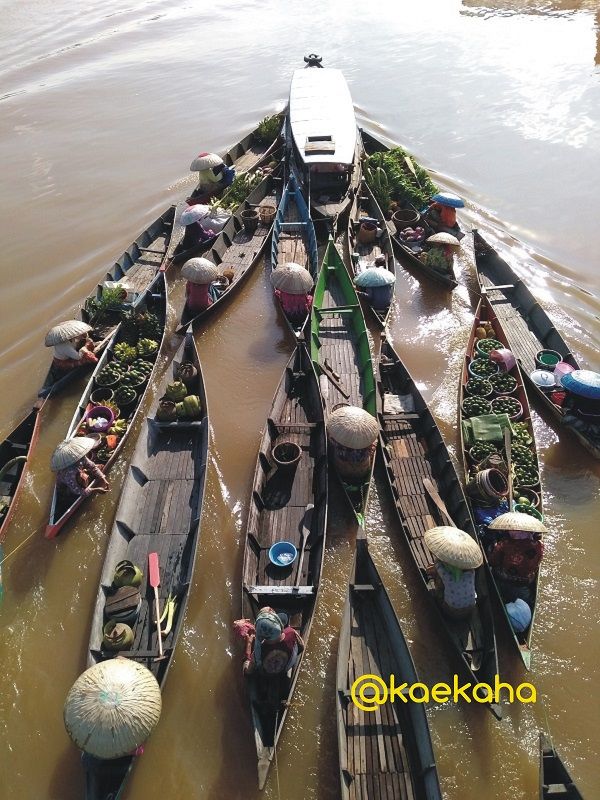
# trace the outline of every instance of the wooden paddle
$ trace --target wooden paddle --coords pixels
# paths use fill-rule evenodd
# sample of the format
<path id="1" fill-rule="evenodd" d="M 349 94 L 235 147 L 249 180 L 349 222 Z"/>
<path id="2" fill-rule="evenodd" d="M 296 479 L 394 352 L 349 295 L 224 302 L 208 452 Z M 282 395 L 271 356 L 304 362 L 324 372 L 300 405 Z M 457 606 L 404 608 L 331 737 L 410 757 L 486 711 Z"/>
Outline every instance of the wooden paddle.
<path id="1" fill-rule="evenodd" d="M 159 659 L 164 658 L 162 640 L 160 628 L 160 604 L 158 590 L 160 583 L 159 561 L 157 552 L 152 552 L 148 554 L 149 577 L 150 584 L 154 590 L 154 594 L 156 621 L 157 636 L 159 649 Z"/>
<path id="2" fill-rule="evenodd" d="M 302 523 L 301 538 L 301 544 L 296 578 L 294 586 L 298 586 L 301 579 L 306 544 L 311 532 L 310 525 L 312 518 L 312 513 L 315 506 L 310 502 L 306 507 Z"/>
<path id="3" fill-rule="evenodd" d="M 509 511 L 512 511 L 513 503 L 513 488 L 511 448 L 511 429 L 507 426 L 504 430 L 504 441 L 506 454 L 508 473 L 507 477 L 508 481 L 508 497 Z"/>
<path id="4" fill-rule="evenodd" d="M 433 501 L 451 527 L 457 527 L 449 514 L 449 513 L 445 504 L 431 479 L 427 478 L 423 478 L 423 485 Z"/>

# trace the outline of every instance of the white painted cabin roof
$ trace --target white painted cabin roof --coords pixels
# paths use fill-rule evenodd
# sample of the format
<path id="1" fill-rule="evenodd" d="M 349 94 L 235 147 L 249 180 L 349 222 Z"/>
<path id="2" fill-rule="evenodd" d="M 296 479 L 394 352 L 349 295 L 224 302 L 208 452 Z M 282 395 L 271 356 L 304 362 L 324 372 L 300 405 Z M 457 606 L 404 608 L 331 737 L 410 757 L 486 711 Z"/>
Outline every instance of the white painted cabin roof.
<path id="1" fill-rule="evenodd" d="M 354 159 L 357 135 L 356 120 L 351 96 L 345 78 L 340 70 L 328 68 L 308 68 L 296 70 L 292 77 L 289 104 L 289 116 L 292 135 L 296 146 L 305 163 L 328 163 L 351 164 Z M 313 153 L 305 151 L 308 137 L 328 137 L 332 137 L 333 143 L 329 152 L 317 152 Z"/>

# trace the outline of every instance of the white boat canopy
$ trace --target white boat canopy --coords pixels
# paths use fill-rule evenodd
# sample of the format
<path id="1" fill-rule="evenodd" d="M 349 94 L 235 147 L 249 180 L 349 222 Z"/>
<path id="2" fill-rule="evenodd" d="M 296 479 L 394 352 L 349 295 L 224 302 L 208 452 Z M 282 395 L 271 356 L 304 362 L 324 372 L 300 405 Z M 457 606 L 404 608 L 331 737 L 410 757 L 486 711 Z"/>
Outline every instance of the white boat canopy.
<path id="1" fill-rule="evenodd" d="M 293 75 L 290 89 L 289 110 L 290 127 L 295 145 L 300 156 L 306 164 L 321 163 L 351 165 L 354 160 L 357 136 L 357 125 L 351 96 L 345 78 L 340 70 L 328 68 L 307 68 L 296 70 Z"/>

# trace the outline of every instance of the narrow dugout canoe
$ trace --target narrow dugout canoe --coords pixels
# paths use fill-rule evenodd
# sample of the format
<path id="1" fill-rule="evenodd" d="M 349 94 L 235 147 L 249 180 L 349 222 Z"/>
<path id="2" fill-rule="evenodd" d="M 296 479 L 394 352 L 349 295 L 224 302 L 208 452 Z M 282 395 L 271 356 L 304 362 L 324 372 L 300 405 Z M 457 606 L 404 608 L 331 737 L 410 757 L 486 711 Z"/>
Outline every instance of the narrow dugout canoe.
<path id="1" fill-rule="evenodd" d="M 140 433 L 123 485 L 107 549 L 92 620 L 87 660 L 87 667 L 119 655 L 138 661 L 149 669 L 163 688 L 184 620 L 193 574 L 200 531 L 209 443 L 209 420 L 202 370 L 192 333 L 186 335 L 174 357 L 172 369 L 167 371 L 156 392 L 156 399 Z M 143 574 L 140 586 L 141 605 L 135 623 L 128 623 L 133 630 L 134 640 L 128 649 L 116 652 L 105 648 L 103 630 L 106 623 L 105 603 L 115 592 L 113 579 L 117 565 L 124 560 L 132 562 Z M 163 396 L 168 382 L 176 379 L 178 366 L 185 362 L 194 364 L 196 375 L 189 384 L 189 391 L 200 398 L 201 416 L 197 419 L 164 423 L 156 419 L 158 399 Z M 125 781 L 135 761 L 134 755 L 110 761 L 87 756 L 83 757 L 86 785 L 86 800 L 112 800 L 120 795 Z M 160 573 L 159 601 L 161 610 L 169 597 L 177 599 L 170 630 L 162 639 L 164 658 L 160 659 L 153 590 L 148 579 L 148 557 L 151 552 L 158 552 Z"/>
<path id="2" fill-rule="evenodd" d="M 316 283 L 319 268 L 316 236 L 313 222 L 307 205 L 295 177 L 291 175 L 282 196 L 274 222 L 271 249 L 271 266 L 273 271 L 289 263 L 294 263 L 306 268 L 313 279 L 313 284 Z M 295 336 L 304 330 L 310 315 L 308 310 L 302 319 L 290 319 L 279 301 L 277 302 L 290 329 Z"/>
<path id="3" fill-rule="evenodd" d="M 503 329 L 487 297 L 483 296 L 478 306 L 468 342 L 459 385 L 458 412 L 460 439 L 465 479 L 470 478 L 474 474 L 475 468 L 463 435 L 463 421 L 466 417 L 462 410 L 464 401 L 469 395 L 465 387 L 470 377 L 468 366 L 477 355 L 476 348 L 476 331 L 481 322 L 487 321 L 491 323 L 497 341 L 501 342 L 504 347 L 508 348 L 507 340 Z M 490 582 L 496 594 L 513 642 L 526 668 L 530 669 L 531 657 L 531 645 L 539 585 L 539 568 L 535 581 L 530 588 L 530 597 L 528 601 L 532 614 L 531 623 L 525 631 L 516 633 L 511 624 L 505 606 L 506 601 L 502 596 L 499 586 L 487 560 L 489 553 L 486 547 L 486 525 L 476 523 L 476 529 L 482 538 L 482 548 Z M 524 411 L 519 421 L 526 426 L 531 441 L 527 448 L 531 454 L 532 462 L 538 471 L 538 480 L 535 485 L 526 487 L 529 491 L 535 492 L 540 498 L 537 510 L 543 514 L 543 498 L 541 484 L 539 478 L 539 465 L 528 399 L 520 369 L 516 366 L 508 373 L 516 380 L 516 389 L 510 396 L 519 401 Z M 467 495 L 475 521 L 478 513 L 484 513 L 483 505 Z M 506 459 L 506 454 L 503 444 L 497 449 Z M 514 486 L 515 498 L 519 495 L 519 486 L 516 482 Z"/>
<path id="4" fill-rule="evenodd" d="M 299 342 L 289 362 L 276 392 L 260 445 L 253 486 L 245 538 L 242 584 L 242 615 L 253 622 L 261 607 L 268 606 L 285 615 L 307 644 L 318 597 L 324 554 L 327 519 L 328 487 L 327 444 L 322 405 L 317 380 L 304 342 Z M 259 789 L 264 787 L 302 665 L 303 653 L 285 674 L 263 676 L 257 671 L 246 679 L 258 762 Z M 269 562 L 269 548 L 282 539 L 295 545 L 298 555 L 290 566 L 278 567 Z M 295 465 L 286 468 L 274 460 L 278 453 L 280 463 L 287 447 L 299 459 Z"/>
<path id="5" fill-rule="evenodd" d="M 123 416 L 127 419 L 127 428 L 102 468 L 103 473 L 107 473 L 121 452 L 131 430 L 150 385 L 157 361 L 160 356 L 164 334 L 167 303 L 167 289 L 164 273 L 159 272 L 136 308 L 137 312 L 149 311 L 157 316 L 160 329 L 160 340 L 157 354 L 144 389 L 137 394 L 134 406 Z M 45 531 L 45 537 L 52 540 L 80 508 L 87 498 L 82 496 L 75 498 L 58 490 L 55 484 L 48 524 Z M 95 381 L 97 375 L 105 365 L 115 360 L 114 348 L 124 340 L 123 329 L 119 327 L 107 350 L 103 353 L 83 394 L 68 430 L 66 439 L 76 435 L 90 402 L 90 395 L 96 386 Z"/>
<path id="6" fill-rule="evenodd" d="M 375 383 L 369 343 L 363 314 L 354 287 L 334 242 L 330 238 L 323 260 L 314 295 L 311 317 L 311 357 L 316 370 L 326 411 L 326 421 L 338 405 L 350 405 L 362 408 L 376 417 Z M 372 473 L 360 485 L 352 486 L 342 481 L 342 485 L 359 523 L 364 524 Z"/>
<path id="7" fill-rule="evenodd" d="M 583 796 L 575 784 L 569 772 L 549 738 L 544 733 L 540 732 L 539 752 L 540 756 L 539 800 L 583 800 Z"/>
<path id="8" fill-rule="evenodd" d="M 531 373 L 540 367 L 536 364 L 536 356 L 542 349 L 550 349 L 560 354 L 562 360 L 576 369 L 581 369 L 570 348 L 525 283 L 476 229 L 473 233 L 476 270 L 481 293 L 487 295 L 497 317 L 502 325 L 510 348 L 518 360 L 525 380 L 533 398 L 539 402 L 559 424 L 572 433 L 584 448 L 596 458 L 600 458 L 600 418 L 592 419 L 564 408 L 553 401 L 553 394 L 545 392 L 530 379 Z"/>
<path id="9" fill-rule="evenodd" d="M 442 800 L 432 743 L 424 704 L 391 700 L 372 711 L 360 709 L 352 700 L 352 686 L 362 675 L 377 676 L 388 686 L 392 674 L 396 686 L 417 684 L 418 678 L 404 634 L 384 586 L 370 555 L 364 532 L 360 529 L 356 544 L 355 557 L 344 608 L 337 658 L 337 681 L 336 704 L 342 800 Z"/>
<path id="10" fill-rule="evenodd" d="M 434 558 L 424 542 L 424 532 L 433 527 L 452 523 L 478 541 L 475 529 L 459 479 L 439 429 L 431 412 L 402 361 L 389 342 L 383 340 L 379 362 L 378 391 L 380 430 L 380 448 L 399 524 L 424 587 L 430 598 L 438 624 L 460 664 L 465 677 L 474 684 L 479 682 L 494 686 L 494 676 L 499 674 L 493 613 L 483 565 L 476 570 L 477 606 L 471 617 L 465 620 L 453 620 L 444 615 L 435 597 L 433 580 L 426 571 L 434 563 Z M 488 706 L 497 719 L 501 718 L 501 707 L 493 703 Z"/>
<path id="11" fill-rule="evenodd" d="M 350 259 L 351 274 L 355 277 L 367 267 L 373 265 L 376 258 L 381 257 L 385 258 L 385 268 L 396 278 L 396 263 L 389 230 L 383 214 L 365 180 L 362 180 L 359 189 L 354 198 L 348 220 L 348 244 Z M 366 302 L 380 326 L 385 329 L 393 303 L 384 307 L 379 308 L 375 307 L 367 300 Z M 373 238 L 361 231 L 361 225 L 367 220 L 375 221 L 378 231 L 372 231 Z"/>

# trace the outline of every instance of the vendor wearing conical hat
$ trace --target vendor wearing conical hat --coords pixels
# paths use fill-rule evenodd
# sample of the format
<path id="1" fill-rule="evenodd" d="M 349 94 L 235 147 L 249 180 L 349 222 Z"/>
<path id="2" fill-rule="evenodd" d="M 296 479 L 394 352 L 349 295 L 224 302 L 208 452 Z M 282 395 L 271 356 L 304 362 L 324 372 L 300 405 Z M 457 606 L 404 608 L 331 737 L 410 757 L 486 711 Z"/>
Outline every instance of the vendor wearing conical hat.
<path id="1" fill-rule="evenodd" d="M 190 258 L 184 265 L 181 272 L 182 276 L 187 278 L 186 289 L 186 312 L 191 315 L 200 313 L 208 308 L 213 302 L 210 290 L 211 284 L 219 277 L 219 272 L 214 263 L 205 258 Z"/>
<path id="2" fill-rule="evenodd" d="M 373 264 L 368 266 L 357 275 L 354 281 L 358 296 L 365 298 L 372 308 L 382 312 L 388 309 L 393 300 L 396 279 L 394 273 L 387 268 L 386 256 L 381 255 L 376 258 Z"/>
<path id="3" fill-rule="evenodd" d="M 56 484 L 59 491 L 75 497 L 85 497 L 98 492 L 107 492 L 109 488 L 109 483 L 99 466 L 87 456 L 98 444 L 97 439 L 90 437 L 74 437 L 65 440 L 58 445 L 51 459 L 51 468 L 56 474 Z M 97 480 L 100 485 L 93 485 Z"/>
<path id="4" fill-rule="evenodd" d="M 289 262 L 276 268 L 271 275 L 271 282 L 274 288 L 275 295 L 278 299 L 287 318 L 293 323 L 302 323 L 312 308 L 312 290 L 314 281 L 308 270 L 300 264 Z"/>
<path id="5" fill-rule="evenodd" d="M 245 641 L 245 649 L 243 663 L 244 674 L 250 675 L 256 671 L 265 676 L 281 674 L 288 671 L 295 665 L 300 654 L 304 648 L 304 643 L 298 632 L 292 627 L 284 624 L 279 614 L 270 607 L 262 607 L 257 615 L 254 626 L 249 620 L 237 620 L 234 624 L 235 628 Z"/>
<path id="6" fill-rule="evenodd" d="M 51 368 L 59 373 L 63 373 L 86 364 L 95 364 L 98 360 L 94 352 L 94 343 L 87 335 L 92 329 L 90 325 L 79 320 L 69 320 L 52 328 L 45 337 L 45 346 L 54 346 L 54 356 Z"/>
<path id="7" fill-rule="evenodd" d="M 497 541 L 489 557 L 489 563 L 495 574 L 506 586 L 500 587 L 509 590 L 502 592 L 503 596 L 508 595 L 507 599 L 512 600 L 510 587 L 530 587 L 535 581 L 543 555 L 542 534 L 547 531 L 543 523 L 530 515 L 518 512 L 509 512 L 496 517 L 489 525 L 490 530 L 507 532 L 508 537 Z M 514 591 L 515 597 L 520 595 Z M 527 595 L 523 599 L 528 600 Z"/>
<path id="8" fill-rule="evenodd" d="M 190 166 L 190 171 L 198 171 L 198 185 L 192 196 L 195 197 L 205 194 L 215 193 L 231 185 L 235 176 L 235 168 L 226 166 L 222 158 L 216 154 L 212 153 L 202 152 L 193 160 Z"/>
<path id="9" fill-rule="evenodd" d="M 428 574 L 434 578 L 436 590 L 440 597 L 442 609 L 447 616 L 456 619 L 468 618 L 476 607 L 475 571 L 483 562 L 483 556 L 477 542 L 468 534 L 460 529 L 448 526 L 439 526 L 425 532 L 424 543 L 435 559 L 434 564 L 428 568 Z"/>

